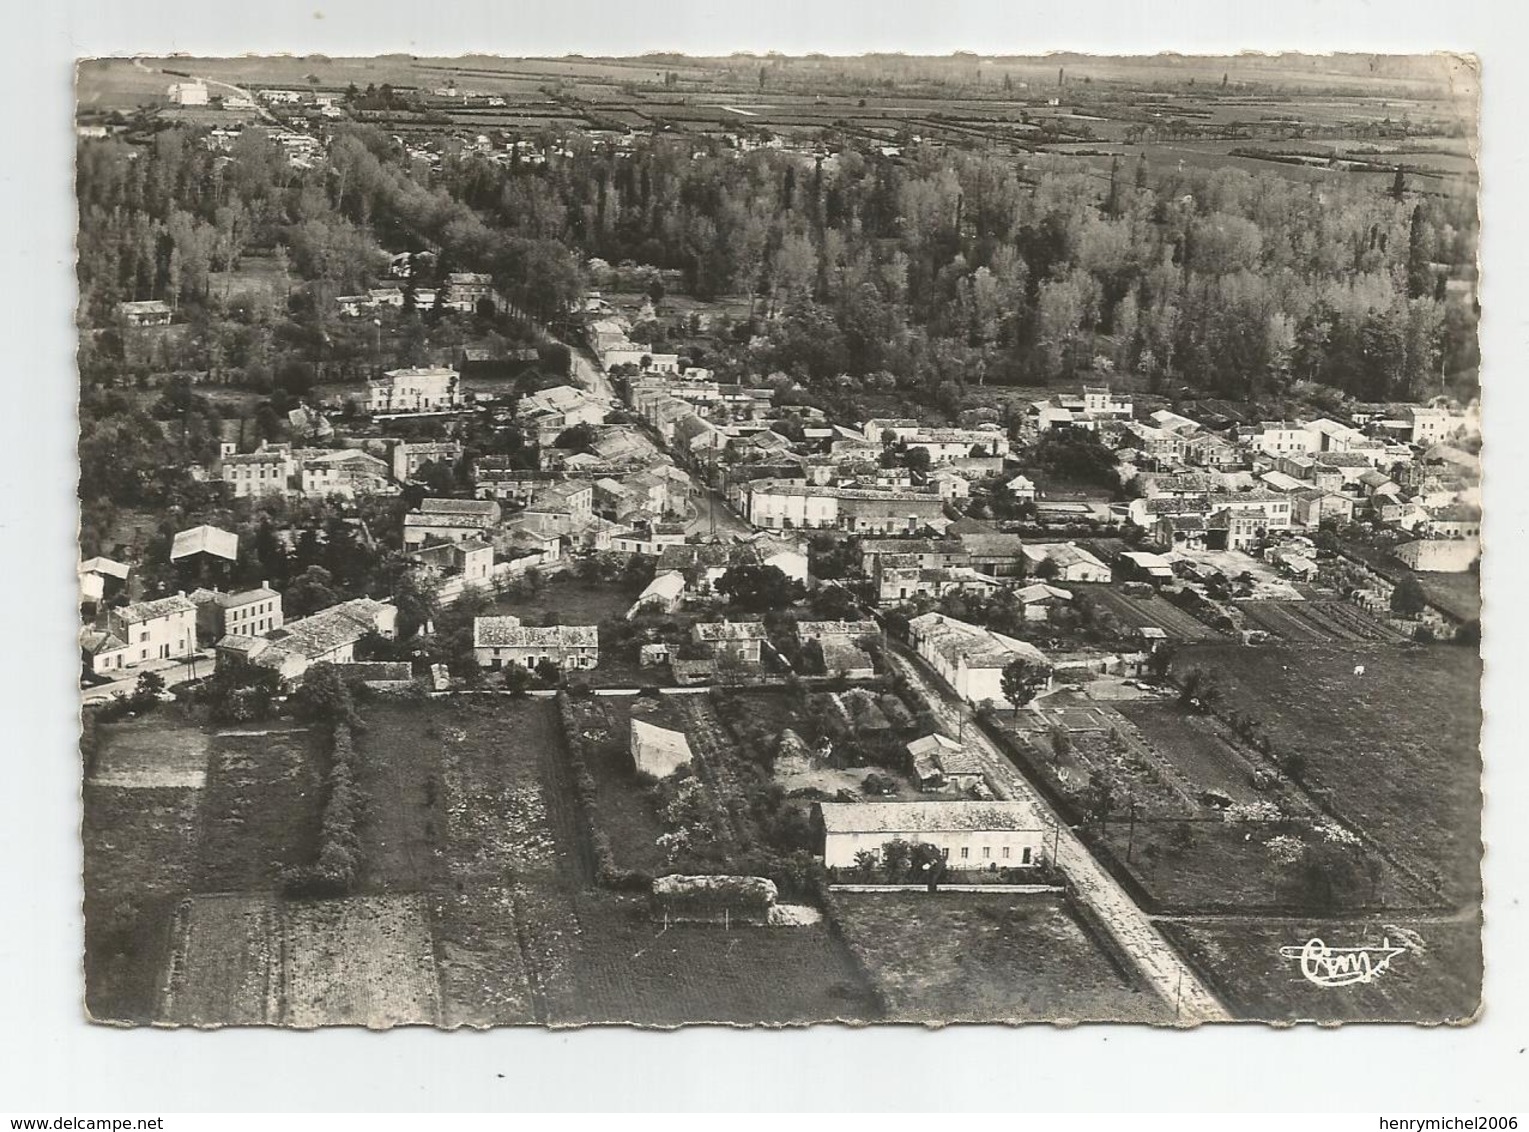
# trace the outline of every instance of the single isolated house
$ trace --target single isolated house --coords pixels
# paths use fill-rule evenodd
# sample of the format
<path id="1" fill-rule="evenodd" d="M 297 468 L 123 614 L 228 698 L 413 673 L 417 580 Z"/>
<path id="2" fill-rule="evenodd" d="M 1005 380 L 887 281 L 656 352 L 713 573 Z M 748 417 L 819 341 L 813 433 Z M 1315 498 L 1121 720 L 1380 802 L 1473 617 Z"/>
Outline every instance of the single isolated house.
<path id="1" fill-rule="evenodd" d="M 823 838 L 823 863 L 830 868 L 854 868 L 857 854 L 864 851 L 879 857 L 886 843 L 896 840 L 933 845 L 941 851 L 951 869 L 972 870 L 1037 866 L 1042 862 L 1049 831 L 1023 802 L 931 801 L 923 802 L 890 802 L 818 803 L 817 811 Z"/>

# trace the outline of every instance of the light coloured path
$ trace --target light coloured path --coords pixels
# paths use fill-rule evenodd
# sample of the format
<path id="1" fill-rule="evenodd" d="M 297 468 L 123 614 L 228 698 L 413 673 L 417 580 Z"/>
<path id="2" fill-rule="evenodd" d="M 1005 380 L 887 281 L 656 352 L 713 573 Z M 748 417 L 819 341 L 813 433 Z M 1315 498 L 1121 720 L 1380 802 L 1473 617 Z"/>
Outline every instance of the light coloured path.
<path id="1" fill-rule="evenodd" d="M 1147 982 L 1175 1011 L 1177 1021 L 1186 1024 L 1233 1020 L 1230 1014 L 1156 928 L 1153 921 L 1098 861 L 1042 795 L 974 723 L 963 722 L 968 710 L 897 649 L 886 650 L 894 667 L 926 692 L 940 721 L 952 735 L 960 734 L 988 768 L 995 792 L 1006 799 L 1027 802 L 1044 824 L 1054 826 L 1055 862 L 1068 876 L 1080 897 L 1088 903 Z"/>
<path id="2" fill-rule="evenodd" d="M 570 345 L 571 375 L 576 382 L 595 395 L 608 400 L 618 400 L 616 391 L 609 379 L 584 348 Z"/>

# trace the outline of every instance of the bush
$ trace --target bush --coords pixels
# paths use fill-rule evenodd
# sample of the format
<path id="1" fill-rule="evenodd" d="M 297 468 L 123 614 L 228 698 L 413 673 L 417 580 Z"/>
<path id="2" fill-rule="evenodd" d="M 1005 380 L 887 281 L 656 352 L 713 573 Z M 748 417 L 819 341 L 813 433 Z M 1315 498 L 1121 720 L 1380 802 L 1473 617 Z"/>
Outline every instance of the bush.
<path id="1" fill-rule="evenodd" d="M 283 869 L 281 879 L 284 890 L 292 896 L 324 897 L 346 895 L 354 889 L 362 862 L 358 828 L 364 814 L 365 802 L 355 782 L 356 759 L 351 728 L 345 723 L 336 723 L 333 730 L 328 792 L 321 818 L 318 855 L 312 867 Z"/>

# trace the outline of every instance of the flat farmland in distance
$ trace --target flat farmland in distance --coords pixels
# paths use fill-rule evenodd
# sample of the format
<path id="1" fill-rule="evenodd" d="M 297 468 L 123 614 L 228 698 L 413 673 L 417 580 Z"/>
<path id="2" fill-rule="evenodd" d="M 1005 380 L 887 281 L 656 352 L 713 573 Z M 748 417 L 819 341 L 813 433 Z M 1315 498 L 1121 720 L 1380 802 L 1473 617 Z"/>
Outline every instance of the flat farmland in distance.
<path id="1" fill-rule="evenodd" d="M 888 1020 L 922 1022 L 1172 1021 L 1172 1009 L 1149 990 L 1137 989 L 1059 898 L 1044 895 L 889 893 L 840 893 L 832 896 L 841 931 L 885 1002 Z"/>
<path id="2" fill-rule="evenodd" d="M 1410 921 L 1375 917 L 1351 920 L 1159 921 L 1159 926 L 1240 1018 L 1274 1022 L 1386 1022 L 1451 1023 L 1469 1020 L 1481 1006 L 1482 962 L 1479 920 Z M 1281 947 L 1301 947 L 1314 938 L 1333 948 L 1390 945 L 1404 950 L 1370 983 L 1325 987 L 1309 981 L 1301 972 L 1300 960 L 1281 955 Z"/>
<path id="3" fill-rule="evenodd" d="M 1480 898 L 1480 658 L 1469 648 L 1441 645 L 1425 647 L 1370 645 L 1326 646 L 1311 644 L 1297 648 L 1190 645 L 1175 658 L 1175 671 L 1197 666 L 1220 676 L 1224 708 L 1261 722 L 1278 751 L 1299 751 L 1308 760 L 1302 784 L 1311 794 L 1456 904 Z"/>

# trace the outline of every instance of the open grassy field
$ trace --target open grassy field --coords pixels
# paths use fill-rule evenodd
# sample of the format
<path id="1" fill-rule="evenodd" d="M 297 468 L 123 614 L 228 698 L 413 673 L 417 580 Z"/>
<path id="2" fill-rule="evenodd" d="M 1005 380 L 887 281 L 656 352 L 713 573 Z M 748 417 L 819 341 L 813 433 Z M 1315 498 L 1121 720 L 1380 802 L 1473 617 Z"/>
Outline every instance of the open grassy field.
<path id="1" fill-rule="evenodd" d="M 83 827 L 86 1009 L 94 1019 L 146 1023 L 154 1018 L 159 979 L 168 955 L 173 915 L 180 898 L 189 890 L 193 867 L 199 790 L 183 787 L 109 787 L 86 784 L 83 792 L 84 816 Z"/>
<path id="2" fill-rule="evenodd" d="M 848 943 L 864 965 L 886 1005 L 888 1017 L 905 1022 L 1123 1020 L 1143 1022 L 1171 1021 L 1172 1009 L 1149 991 L 1138 989 L 1057 897 L 943 893 L 836 893 L 837 920 Z"/>
<path id="3" fill-rule="evenodd" d="M 725 929 L 719 925 L 677 924 L 666 927 L 649 916 L 643 899 L 600 893 L 580 897 L 575 906 L 582 933 L 577 961 L 578 1006 L 565 1022 L 623 1020 L 665 1027 L 696 1022 L 779 1025 L 835 1020 L 870 1021 L 878 1016 L 870 991 L 848 950 L 832 935 L 826 923 L 803 927 L 756 927 Z"/>
<path id="4" fill-rule="evenodd" d="M 278 723 L 242 731 L 226 731 L 212 735 L 207 780 L 200 811 L 194 892 L 233 892 L 276 888 L 281 868 L 309 863 L 317 850 L 317 831 L 323 799 L 322 778 L 325 767 L 321 732 Z"/>
<path id="5" fill-rule="evenodd" d="M 204 733 L 165 711 L 99 728 L 95 769 L 83 788 L 83 824 L 86 1005 L 92 1017 L 145 1023 L 153 1018 L 159 977 L 169 950 L 173 917 L 180 898 L 190 889 L 208 742 Z"/>
<path id="6" fill-rule="evenodd" d="M 200 788 L 205 784 L 209 753 L 209 739 L 203 729 L 160 712 L 103 727 L 100 732 L 101 742 L 94 769 L 88 780 L 89 785 L 103 787 L 144 788 Z"/>
<path id="7" fill-rule="evenodd" d="M 1185 647 L 1174 661 L 1177 670 L 1196 665 L 1218 674 L 1223 690 L 1224 707 L 1260 721 L 1278 751 L 1300 751 L 1308 761 L 1302 782 L 1311 795 L 1441 892 L 1447 902 L 1462 903 L 1480 898 L 1480 659 L 1469 649 L 1445 646 L 1422 648 L 1371 645 L 1307 646 L 1300 648 Z"/>
<path id="8" fill-rule="evenodd" d="M 547 578 L 544 585 L 535 593 L 521 596 L 503 596 L 496 598 L 492 611 L 496 614 L 513 614 L 520 617 L 528 624 L 595 624 L 607 618 L 624 616 L 640 590 L 629 593 L 621 585 L 597 581 L 583 581 L 566 575 L 556 574 Z"/>
<path id="9" fill-rule="evenodd" d="M 1160 926 L 1239 1017 L 1270 1022 L 1315 1021 L 1319 1022 L 1402 1021 L 1446 1023 L 1471 1019 L 1481 1003 L 1482 965 L 1479 921 L 1417 921 L 1370 918 L 1340 921 L 1265 920 L 1159 922 Z M 1302 946 L 1316 938 L 1333 948 L 1388 944 L 1405 950 L 1369 983 L 1327 987 L 1317 985 L 1302 975 L 1300 960 L 1282 955 L 1281 948 Z"/>

